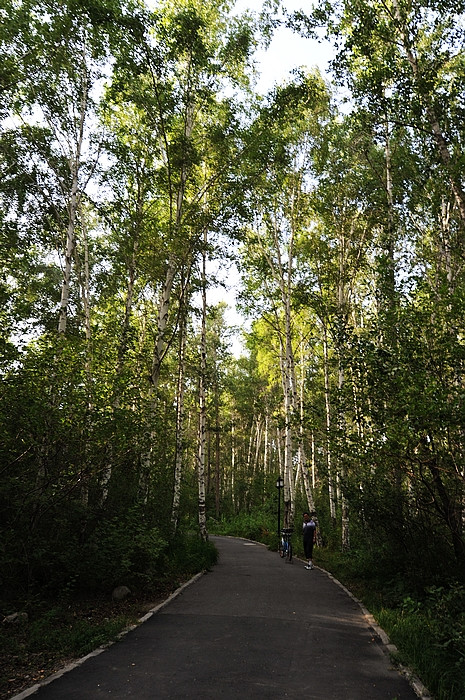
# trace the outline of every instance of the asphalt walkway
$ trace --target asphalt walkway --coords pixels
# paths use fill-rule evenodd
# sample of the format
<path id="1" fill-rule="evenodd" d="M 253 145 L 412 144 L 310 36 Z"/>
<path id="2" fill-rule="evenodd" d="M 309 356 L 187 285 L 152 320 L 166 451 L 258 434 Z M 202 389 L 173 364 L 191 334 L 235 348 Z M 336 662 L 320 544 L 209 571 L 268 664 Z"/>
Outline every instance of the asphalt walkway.
<path id="1" fill-rule="evenodd" d="M 419 700 L 409 682 L 392 665 L 383 645 L 358 604 L 322 570 L 307 571 L 299 560 L 287 563 L 261 545 L 245 540 L 213 537 L 220 554 L 218 564 L 115 644 L 35 691 L 33 697 L 39 700 L 79 700 L 135 698 L 145 700 L 193 698 L 197 699 L 288 698 L 318 700 Z"/>

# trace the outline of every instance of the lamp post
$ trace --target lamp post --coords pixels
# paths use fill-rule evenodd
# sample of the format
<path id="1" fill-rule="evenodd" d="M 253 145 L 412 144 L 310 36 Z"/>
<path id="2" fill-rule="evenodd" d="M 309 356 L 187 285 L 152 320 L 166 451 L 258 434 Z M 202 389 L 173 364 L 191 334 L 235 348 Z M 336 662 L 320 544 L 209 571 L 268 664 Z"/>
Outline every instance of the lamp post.
<path id="1" fill-rule="evenodd" d="M 277 479 L 276 483 L 276 487 L 278 490 L 278 526 L 277 531 L 278 537 L 279 539 L 280 531 L 280 512 L 281 490 L 284 486 L 284 481 L 282 477 L 281 476 Z"/>

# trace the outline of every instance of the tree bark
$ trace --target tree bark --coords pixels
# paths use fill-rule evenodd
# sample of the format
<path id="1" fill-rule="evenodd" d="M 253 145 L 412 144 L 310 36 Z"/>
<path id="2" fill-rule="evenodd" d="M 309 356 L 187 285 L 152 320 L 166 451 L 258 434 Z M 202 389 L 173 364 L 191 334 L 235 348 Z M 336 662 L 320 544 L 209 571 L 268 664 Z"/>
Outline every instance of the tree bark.
<path id="1" fill-rule="evenodd" d="M 206 295 L 206 255 L 207 235 L 205 230 L 204 239 L 204 247 L 202 265 L 202 318 L 200 360 L 199 393 L 199 424 L 198 447 L 198 514 L 200 534 L 203 540 L 207 540 L 208 536 L 206 524 L 206 499 L 205 476 L 206 434 L 206 355 L 207 351 L 206 342 L 206 314 L 207 310 Z"/>
<path id="2" fill-rule="evenodd" d="M 168 346 L 166 335 L 170 311 L 171 294 L 178 269 L 177 254 L 175 250 L 169 257 L 164 283 L 160 297 L 157 325 L 157 335 L 155 343 L 151 375 L 151 379 L 155 395 L 158 387 L 162 362 L 166 354 Z M 181 226 L 186 185 L 189 171 L 187 161 L 185 157 L 181 167 L 179 186 L 175 198 L 175 215 L 173 235 L 173 239 L 178 242 Z M 190 142 L 194 126 L 194 103 L 190 102 L 186 109 L 183 137 L 186 143 Z"/>
<path id="3" fill-rule="evenodd" d="M 335 523 L 336 519 L 336 506 L 333 469 L 332 460 L 332 453 L 330 437 L 331 425 L 331 409 L 330 396 L 329 373 L 328 341 L 326 323 L 322 321 L 323 334 L 324 384 L 325 406 L 326 443 L 326 454 L 328 485 L 328 494 L 331 520 Z"/>
<path id="4" fill-rule="evenodd" d="M 172 529 L 175 533 L 178 525 L 180 502 L 182 479 L 184 448 L 184 410 L 185 372 L 186 329 L 185 316 L 185 310 L 181 314 L 179 334 L 179 352 L 178 371 L 176 401 L 176 438 L 173 498 L 171 518 Z"/>
<path id="5" fill-rule="evenodd" d="M 79 191 L 79 174 L 84 133 L 87 105 L 87 70 L 84 61 L 83 66 L 83 74 L 81 77 L 81 98 L 78 136 L 76 144 L 76 150 L 74 154 L 70 159 L 71 179 L 71 188 L 67 204 L 68 216 L 68 224 L 64 260 L 63 277 L 59 310 L 58 331 L 61 334 L 65 334 L 67 329 L 67 322 L 71 277 L 72 260 L 76 243 L 75 234 L 78 209 L 80 200 Z"/>

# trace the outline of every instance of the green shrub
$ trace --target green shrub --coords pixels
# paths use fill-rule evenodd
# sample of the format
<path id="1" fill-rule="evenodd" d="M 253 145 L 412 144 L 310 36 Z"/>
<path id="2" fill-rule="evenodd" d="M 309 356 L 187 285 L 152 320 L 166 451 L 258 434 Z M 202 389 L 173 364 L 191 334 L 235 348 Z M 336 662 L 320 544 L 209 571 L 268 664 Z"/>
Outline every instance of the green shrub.
<path id="1" fill-rule="evenodd" d="M 443 617 L 436 616 L 434 607 L 425 607 L 419 602 L 407 597 L 402 609 L 393 610 L 381 609 L 375 613 L 377 620 L 400 651 L 402 660 L 414 669 L 437 700 L 461 700 L 465 697 L 464 630 L 464 612 L 454 623 L 450 624 L 449 612 Z"/>
<path id="2" fill-rule="evenodd" d="M 181 580 L 202 570 L 209 570 L 217 561 L 218 553 L 212 542 L 208 541 L 204 542 L 199 535 L 192 533 L 178 533 L 175 538 L 171 541 L 169 548 L 164 555 L 164 563 L 162 575 L 162 579 L 174 580 L 178 579 Z"/>
<path id="3" fill-rule="evenodd" d="M 124 583 L 140 584 L 145 580 L 149 580 L 155 575 L 160 565 L 162 555 L 168 545 L 167 540 L 163 537 L 158 528 L 148 526 L 142 518 L 136 518 L 131 512 L 126 518 L 105 520 L 100 523 L 82 549 L 81 562 L 76 563 L 81 588 L 95 589 L 100 590 Z"/>
<path id="4" fill-rule="evenodd" d="M 11 669 L 0 681 L 0 694 L 8 692 L 10 678 L 26 673 L 26 669 L 35 674 L 52 672 L 56 663 L 61 664 L 64 659 L 83 656 L 103 644 L 115 639 L 120 632 L 140 616 L 138 594 L 145 601 L 155 600 L 170 593 L 194 574 L 210 567 L 216 562 L 218 554 L 212 542 L 205 542 L 195 533 L 179 533 L 171 540 L 162 538 L 157 531 L 148 529 L 145 533 L 142 526 L 133 529 L 134 541 L 130 546 L 128 531 L 123 536 L 123 542 L 116 541 L 122 527 L 111 521 L 100 528 L 102 549 L 95 578 L 108 566 L 114 575 L 122 561 L 127 566 L 126 571 L 136 582 L 136 587 L 131 583 L 133 594 L 123 606 L 112 602 L 108 589 L 104 595 L 89 595 L 89 589 L 81 590 L 79 596 L 74 596 L 78 590 L 77 584 L 61 590 L 62 595 L 51 608 L 50 600 L 42 600 L 36 597 L 25 606 L 29 613 L 29 623 L 0 628 L 0 653 L 8 662 Z M 118 558 L 112 566 L 109 560 L 112 554 Z M 90 564 L 90 559 L 81 570 L 81 575 Z M 138 566 L 143 567 L 144 576 L 137 570 Z M 109 583 L 108 572 L 105 581 Z"/>
<path id="5" fill-rule="evenodd" d="M 258 509 L 250 513 L 240 513 L 227 519 L 223 518 L 220 520 L 210 520 L 208 524 L 209 530 L 214 534 L 221 535 L 242 537 L 262 542 L 273 548 L 277 546 L 277 524 L 276 515 L 269 512 L 266 508 L 262 510 Z"/>

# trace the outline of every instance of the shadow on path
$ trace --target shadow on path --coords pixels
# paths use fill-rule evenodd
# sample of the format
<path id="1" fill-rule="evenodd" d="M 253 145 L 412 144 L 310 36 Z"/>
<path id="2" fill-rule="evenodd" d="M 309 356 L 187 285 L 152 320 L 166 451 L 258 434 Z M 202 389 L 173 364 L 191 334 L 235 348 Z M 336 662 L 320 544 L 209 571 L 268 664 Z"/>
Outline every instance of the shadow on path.
<path id="1" fill-rule="evenodd" d="M 109 648 L 35 691 L 32 696 L 41 700 L 91 700 L 105 697 L 144 700 L 173 699 L 304 698 L 315 700 L 414 700 L 418 697 L 407 680 L 392 665 L 377 634 L 370 626 L 359 605 L 322 570 L 307 571 L 298 559 L 289 564 L 260 544 L 233 538 L 211 537 L 220 553 L 218 564 L 158 611 Z M 23 692 L 17 698 L 27 697 Z"/>

